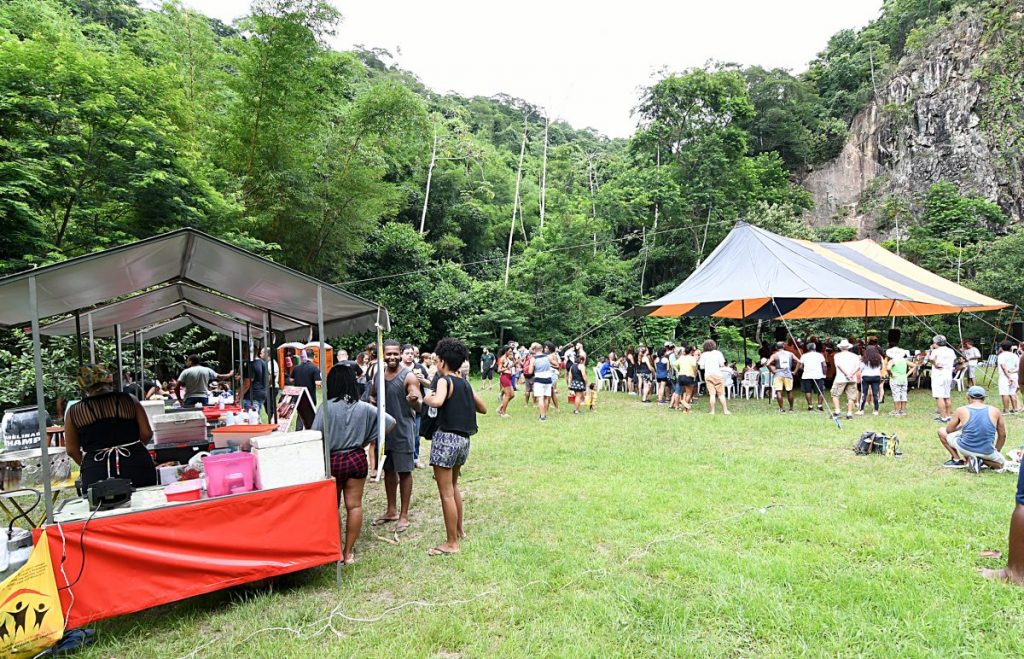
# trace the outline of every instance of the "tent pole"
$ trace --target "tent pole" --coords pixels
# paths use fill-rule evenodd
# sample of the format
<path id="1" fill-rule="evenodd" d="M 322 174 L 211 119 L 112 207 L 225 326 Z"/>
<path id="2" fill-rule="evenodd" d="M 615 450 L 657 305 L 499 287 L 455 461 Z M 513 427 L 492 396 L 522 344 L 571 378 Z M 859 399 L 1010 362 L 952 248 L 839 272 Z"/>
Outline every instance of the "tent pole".
<path id="1" fill-rule="evenodd" d="M 79 368 L 83 367 L 83 351 L 82 336 L 80 312 L 76 310 L 75 313 L 75 329 L 76 335 L 77 359 Z"/>
<path id="2" fill-rule="evenodd" d="M 116 386 L 116 391 L 120 391 L 124 388 L 122 371 L 123 369 L 122 354 L 121 324 L 115 324 L 115 354 L 116 368 L 117 370 L 115 378 Z"/>
<path id="3" fill-rule="evenodd" d="M 95 343 L 93 325 L 92 315 L 91 313 L 87 315 L 87 319 L 89 338 L 90 363 L 96 363 L 95 348 Z"/>
<path id="4" fill-rule="evenodd" d="M 47 413 L 45 407 L 39 321 L 36 281 L 34 276 L 28 279 L 29 297 L 29 305 L 32 311 L 31 325 L 35 379 L 38 428 L 40 435 L 40 446 L 41 456 L 40 460 L 41 476 L 44 492 L 43 497 L 47 524 L 53 524 L 53 504 L 51 491 L 50 466 L 48 455 Z"/>
<path id="5" fill-rule="evenodd" d="M 268 366 L 270 370 L 269 402 L 272 409 L 273 419 L 272 423 L 276 424 L 278 422 L 277 413 L 276 396 L 277 378 L 273 377 L 274 367 Z M 277 358 L 276 341 L 274 335 L 272 324 L 272 313 L 266 310 L 267 325 L 269 334 L 270 358 L 272 364 L 277 365 Z M 270 418 L 270 408 L 268 408 L 268 421 Z M 282 368 L 277 366 L 279 370 Z"/>
<path id="6" fill-rule="evenodd" d="M 145 398 L 146 391 L 144 379 L 145 374 L 144 359 L 144 331 L 139 331 L 139 361 L 140 365 L 139 369 L 140 377 L 139 383 L 142 390 L 143 396 Z"/>
<path id="7" fill-rule="evenodd" d="M 864 331 L 863 335 L 865 344 L 867 343 L 868 323 L 868 302 L 865 298 L 864 307 L 865 305 L 864 322 Z"/>
<path id="8" fill-rule="evenodd" d="M 230 343 L 230 360 L 231 368 L 234 368 L 236 363 L 235 358 L 235 333 L 231 331 L 229 345 Z"/>
<path id="9" fill-rule="evenodd" d="M 326 354 L 324 336 L 324 325 L 322 288 L 319 284 L 317 287 L 317 320 L 319 347 L 320 353 L 319 365 L 320 369 L 323 395 L 319 396 L 325 403 L 323 414 L 327 415 L 326 402 Z M 326 437 L 322 437 L 324 453 L 325 477 L 330 475 L 330 454 L 329 443 Z M 318 401 L 314 400 L 313 403 L 315 410 Z"/>
<path id="10" fill-rule="evenodd" d="M 745 300 L 741 300 L 741 332 L 743 347 L 744 363 L 744 367 L 746 366 L 746 362 L 748 358 L 748 350 L 746 337 L 745 310 Z"/>
<path id="11" fill-rule="evenodd" d="M 242 401 L 241 391 L 242 383 L 243 359 L 243 344 L 241 331 L 238 334 L 238 354 L 237 352 L 238 360 L 237 364 L 238 370 L 238 386 L 235 390 L 235 403 L 241 407 Z"/>
<path id="12" fill-rule="evenodd" d="M 142 357 L 141 336 L 141 332 L 137 331 L 132 333 L 136 346 L 139 350 L 137 355 L 139 359 L 138 364 L 138 368 L 134 373 L 139 376 L 139 380 L 140 388 L 143 378 L 141 377 L 142 369 Z"/>
<path id="13" fill-rule="evenodd" d="M 377 448 L 379 455 L 377 466 L 378 474 L 376 480 L 379 482 L 383 474 L 383 464 L 386 459 L 386 435 L 384 431 L 385 427 L 385 382 L 383 362 L 383 328 L 379 320 L 380 312 L 378 309 L 377 336 L 377 366 L 375 376 L 377 381 L 376 392 L 377 390 L 376 402 L 378 417 L 378 439 Z"/>
<path id="14" fill-rule="evenodd" d="M 249 320 L 246 323 L 246 341 L 247 345 L 246 354 L 246 363 L 248 363 L 250 368 L 250 384 L 248 389 L 249 401 L 249 407 L 252 408 L 253 399 L 252 394 L 253 382 L 254 374 L 252 370 L 252 360 L 253 362 L 252 351 L 251 326 Z"/>

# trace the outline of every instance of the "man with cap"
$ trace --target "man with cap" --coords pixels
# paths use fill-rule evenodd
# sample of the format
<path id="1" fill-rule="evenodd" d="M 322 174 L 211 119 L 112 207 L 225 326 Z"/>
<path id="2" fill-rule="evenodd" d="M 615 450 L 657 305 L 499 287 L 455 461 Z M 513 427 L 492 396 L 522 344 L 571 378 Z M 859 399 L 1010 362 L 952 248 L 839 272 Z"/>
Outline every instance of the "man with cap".
<path id="1" fill-rule="evenodd" d="M 847 400 L 847 419 L 853 419 L 853 411 L 858 401 L 858 392 L 857 375 L 861 369 L 862 364 L 859 356 L 851 352 L 852 344 L 844 338 L 838 345 L 839 352 L 834 355 L 835 377 L 831 392 L 833 400 L 833 417 L 838 417 L 840 413 L 840 398 L 845 393 Z"/>
<path id="2" fill-rule="evenodd" d="M 968 405 L 959 407 L 947 425 L 938 429 L 938 436 L 943 446 L 949 453 L 952 458 L 942 465 L 947 468 L 967 468 L 974 473 L 979 473 L 983 465 L 1000 471 L 1005 465 L 1005 460 L 1000 452 L 1006 440 L 1006 431 L 1004 419 L 998 409 L 985 403 L 986 393 L 984 387 L 974 386 L 967 391 Z"/>
<path id="3" fill-rule="evenodd" d="M 945 423 L 951 423 L 952 405 L 950 397 L 953 378 L 953 370 L 957 357 L 955 352 L 948 345 L 945 335 L 935 335 L 933 339 L 933 344 L 927 358 L 932 363 L 931 378 L 932 397 L 936 399 L 938 414 L 938 421 Z"/>

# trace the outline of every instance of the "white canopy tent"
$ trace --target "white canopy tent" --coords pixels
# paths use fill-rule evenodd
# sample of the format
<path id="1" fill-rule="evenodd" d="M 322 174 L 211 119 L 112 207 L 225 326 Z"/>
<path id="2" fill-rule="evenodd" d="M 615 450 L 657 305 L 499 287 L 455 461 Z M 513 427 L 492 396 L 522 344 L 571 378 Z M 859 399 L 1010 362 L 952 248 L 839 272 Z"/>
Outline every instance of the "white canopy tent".
<path id="1" fill-rule="evenodd" d="M 273 321 L 317 326 L 321 352 L 321 369 L 326 369 L 325 338 L 375 330 L 380 344 L 382 332 L 390 329 L 389 315 L 383 307 L 333 286 L 195 230 L 187 228 L 36 269 L 0 278 L 0 328 L 31 326 L 39 422 L 42 475 L 47 524 L 53 521 L 41 349 L 41 319 L 73 313 L 73 330 L 57 323 L 46 326 L 56 335 L 77 334 L 81 359 L 81 314 L 134 293 L 172 284 L 188 284 L 171 293 L 177 303 L 151 309 L 146 322 L 136 317 L 136 330 L 179 318 L 206 322 L 222 330 L 231 319 L 202 306 L 194 296 L 205 294 L 203 302 L 216 302 L 215 308 L 244 319 L 253 309 L 261 311 L 269 337 L 274 338 Z M 383 389 L 383 369 L 378 369 L 378 388 Z M 377 429 L 383 440 L 383 412 Z M 119 327 L 114 326 L 114 335 L 120 344 Z M 152 303 L 124 300 L 128 305 Z M 162 313 L 170 307 L 175 307 L 174 313 Z"/>

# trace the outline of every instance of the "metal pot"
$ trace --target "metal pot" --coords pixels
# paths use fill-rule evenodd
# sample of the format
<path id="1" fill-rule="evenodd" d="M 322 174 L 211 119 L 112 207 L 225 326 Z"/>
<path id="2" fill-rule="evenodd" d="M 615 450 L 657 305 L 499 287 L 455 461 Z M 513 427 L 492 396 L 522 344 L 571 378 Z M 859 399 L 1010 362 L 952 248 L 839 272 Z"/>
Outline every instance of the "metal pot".
<path id="1" fill-rule="evenodd" d="M 2 489 L 6 491 L 25 487 L 38 488 L 42 487 L 41 449 L 37 448 L 0 453 L 0 479 L 2 479 Z M 64 447 L 50 447 L 48 451 L 51 482 L 60 482 L 68 479 L 71 473 L 73 464 Z"/>

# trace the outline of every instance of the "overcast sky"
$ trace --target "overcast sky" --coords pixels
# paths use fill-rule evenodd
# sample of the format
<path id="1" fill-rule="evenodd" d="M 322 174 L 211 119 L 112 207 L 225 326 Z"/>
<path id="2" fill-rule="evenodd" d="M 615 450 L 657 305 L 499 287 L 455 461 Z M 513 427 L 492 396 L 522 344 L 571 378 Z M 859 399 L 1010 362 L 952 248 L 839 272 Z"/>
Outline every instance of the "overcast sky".
<path id="1" fill-rule="evenodd" d="M 500 92 L 525 99 L 578 128 L 590 126 L 611 137 L 625 137 L 633 133 L 637 120 L 630 115 L 643 86 L 650 84 L 659 70 L 678 71 L 714 60 L 786 68 L 799 73 L 825 45 L 829 36 L 843 28 L 859 28 L 877 16 L 883 0 L 678 0 L 671 2 L 636 0 L 606 4 L 576 0 L 501 2 L 450 0 L 389 2 L 332 0 L 345 17 L 333 45 L 344 50 L 356 44 L 389 49 L 401 67 L 410 70 L 435 91 L 489 96 Z M 186 0 L 186 4 L 229 23 L 248 12 L 249 0 Z"/>

